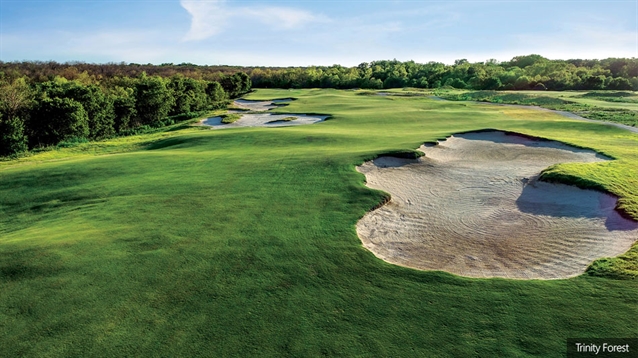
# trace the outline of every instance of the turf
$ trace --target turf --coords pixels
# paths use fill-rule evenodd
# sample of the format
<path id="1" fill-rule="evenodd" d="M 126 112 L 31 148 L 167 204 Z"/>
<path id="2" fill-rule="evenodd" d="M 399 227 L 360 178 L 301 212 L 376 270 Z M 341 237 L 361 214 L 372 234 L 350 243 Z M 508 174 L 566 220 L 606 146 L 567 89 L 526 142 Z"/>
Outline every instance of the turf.
<path id="1" fill-rule="evenodd" d="M 258 90 L 248 99 L 299 98 L 278 111 L 293 113 L 330 113 L 333 119 L 318 124 L 280 128 L 241 128 L 222 131 L 188 128 L 57 149 L 0 164 L 0 356 L 62 357 L 77 356 L 274 356 L 417 356 L 565 356 L 567 337 L 638 337 L 638 279 L 618 280 L 586 274 L 570 280 L 530 281 L 463 278 L 440 272 L 424 272 L 388 265 L 363 248 L 355 232 L 355 222 L 384 199 L 386 194 L 364 187 L 364 177 L 353 166 L 382 153 L 403 153 L 456 132 L 492 128 L 540 136 L 594 149 L 618 159 L 607 163 L 560 165 L 550 169 L 556 177 L 578 178 L 621 196 L 621 208 L 638 219 L 638 136 L 619 129 L 567 119 L 551 113 L 403 96 L 357 96 L 355 91 L 319 90 Z M 604 261 L 597 273 L 620 278 L 618 263 Z"/>

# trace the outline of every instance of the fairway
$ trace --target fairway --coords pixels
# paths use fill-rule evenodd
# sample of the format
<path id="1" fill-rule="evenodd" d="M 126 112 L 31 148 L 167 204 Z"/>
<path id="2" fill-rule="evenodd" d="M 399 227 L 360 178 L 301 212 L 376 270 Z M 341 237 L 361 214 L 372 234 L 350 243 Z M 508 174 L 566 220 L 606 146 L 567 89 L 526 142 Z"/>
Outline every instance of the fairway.
<path id="1" fill-rule="evenodd" d="M 569 279 L 546 281 L 466 278 L 439 271 L 420 271 L 386 263 L 364 248 L 356 232 L 356 222 L 387 199 L 387 193 L 365 187 L 365 177 L 354 168 L 381 155 L 399 151 L 411 152 L 425 142 L 434 142 L 462 132 L 491 128 L 549 139 L 592 150 L 614 160 L 589 163 L 568 163 L 551 166 L 542 178 L 606 191 L 618 197 L 618 207 L 623 216 L 638 219 L 638 135 L 618 128 L 570 119 L 547 111 L 434 100 L 427 97 L 374 96 L 330 89 L 322 90 L 258 90 L 245 98 L 250 100 L 297 99 L 271 113 L 328 113 L 332 118 L 312 125 L 271 128 L 231 128 L 219 131 L 197 126 L 177 126 L 165 132 L 83 144 L 0 163 L 0 356 L 168 356 L 302 356 L 441 357 L 464 356 L 565 356 L 567 337 L 638 337 L 638 279 L 626 279 L 638 275 L 636 245 L 620 259 L 601 261 L 597 273 L 615 278 L 583 275 Z"/>

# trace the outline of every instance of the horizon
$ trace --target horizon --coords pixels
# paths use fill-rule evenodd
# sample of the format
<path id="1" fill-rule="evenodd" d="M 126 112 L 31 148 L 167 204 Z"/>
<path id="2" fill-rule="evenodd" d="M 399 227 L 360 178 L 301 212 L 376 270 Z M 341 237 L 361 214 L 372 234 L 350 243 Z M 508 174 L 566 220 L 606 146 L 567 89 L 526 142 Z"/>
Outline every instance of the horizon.
<path id="1" fill-rule="evenodd" d="M 8 1 L 0 2 L 0 62 L 38 61 L 73 62 L 97 64 L 115 63 L 164 64 L 192 63 L 202 66 L 287 67 L 331 66 L 336 64 L 348 67 L 385 58 L 401 61 L 454 63 L 459 58 L 474 63 L 494 59 L 502 63 L 526 54 L 537 54 L 552 60 L 623 58 L 638 58 L 638 2 L 632 1 L 468 1 L 379 1 L 369 2 L 347 1 L 326 6 L 326 2 L 192 0 L 154 1 Z"/>

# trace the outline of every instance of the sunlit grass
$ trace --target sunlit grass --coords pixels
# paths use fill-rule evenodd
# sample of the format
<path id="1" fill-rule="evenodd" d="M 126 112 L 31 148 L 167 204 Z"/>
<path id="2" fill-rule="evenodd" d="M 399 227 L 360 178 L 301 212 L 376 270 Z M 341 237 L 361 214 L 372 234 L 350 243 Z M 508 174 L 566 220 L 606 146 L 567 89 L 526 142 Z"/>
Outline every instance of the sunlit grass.
<path id="1" fill-rule="evenodd" d="M 579 178 L 621 197 L 621 208 L 638 218 L 638 135 L 616 128 L 575 121 L 547 112 L 399 96 L 357 96 L 355 91 L 319 90 L 258 90 L 248 99 L 299 98 L 288 106 L 272 110 L 281 113 L 328 113 L 331 120 L 307 126 L 215 130 L 176 127 L 166 131 L 51 150 L 0 164 L 0 356 L 398 356 L 564 356 L 567 337 L 632 337 L 638 335 L 636 326 L 638 281 L 594 277 L 588 274 L 570 280 L 532 281 L 470 279 L 439 272 L 423 272 L 386 264 L 363 248 L 355 232 L 355 222 L 385 198 L 385 194 L 365 188 L 363 175 L 355 171 L 354 166 L 381 153 L 409 153 L 418 146 L 459 132 L 487 128 L 506 130 L 557 140 L 598 151 L 617 159 L 606 163 L 557 165 L 549 170 L 566 178 Z M 636 267 L 636 248 L 621 258 L 597 262 L 591 274 L 628 278 Z"/>

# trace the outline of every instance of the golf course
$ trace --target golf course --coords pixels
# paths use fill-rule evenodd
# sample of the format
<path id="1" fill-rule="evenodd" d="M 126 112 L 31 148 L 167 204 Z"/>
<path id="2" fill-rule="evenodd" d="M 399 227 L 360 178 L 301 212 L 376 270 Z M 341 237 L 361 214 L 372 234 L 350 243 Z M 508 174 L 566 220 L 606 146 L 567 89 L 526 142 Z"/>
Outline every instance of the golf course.
<path id="1" fill-rule="evenodd" d="M 638 134 L 597 121 L 581 121 L 549 110 L 436 99 L 430 92 L 411 96 L 399 87 L 379 95 L 373 91 L 324 89 L 257 89 L 242 98 L 247 101 L 295 99 L 265 108 L 279 116 L 274 126 L 240 127 L 241 118 L 223 130 L 200 124 L 226 113 L 222 110 L 145 133 L 56 147 L 0 162 L 0 357 L 307 357 L 330 356 L 383 357 L 565 357 L 567 338 L 638 338 L 638 246 L 625 238 L 619 255 L 580 262 L 562 277 L 545 271 L 543 275 L 496 277 L 452 273 L 429 266 L 417 269 L 386 262 L 364 247 L 356 227 L 362 218 L 392 200 L 389 192 L 368 187 L 366 176 L 356 168 L 381 157 L 418 158 L 422 144 L 442 143 L 461 134 L 490 130 L 550 141 L 588 153 L 587 162 L 558 162 L 541 169 L 538 182 L 573 186 L 618 200 L 609 204 L 622 219 L 634 224 L 638 219 Z M 571 245 L 563 260 L 572 261 L 581 243 L 565 238 Z M 560 267 L 562 246 L 552 246 L 552 267 Z M 447 209 L 433 204 L 430 211 L 418 214 L 426 225 L 435 211 Z M 444 233 L 431 232 L 440 246 L 450 250 Z M 322 116 L 302 125 L 303 115 Z M 597 100 L 597 106 L 622 104 Z M 526 264 L 525 253 L 518 252 L 517 259 Z M 502 228 L 499 235 L 516 234 Z"/>

